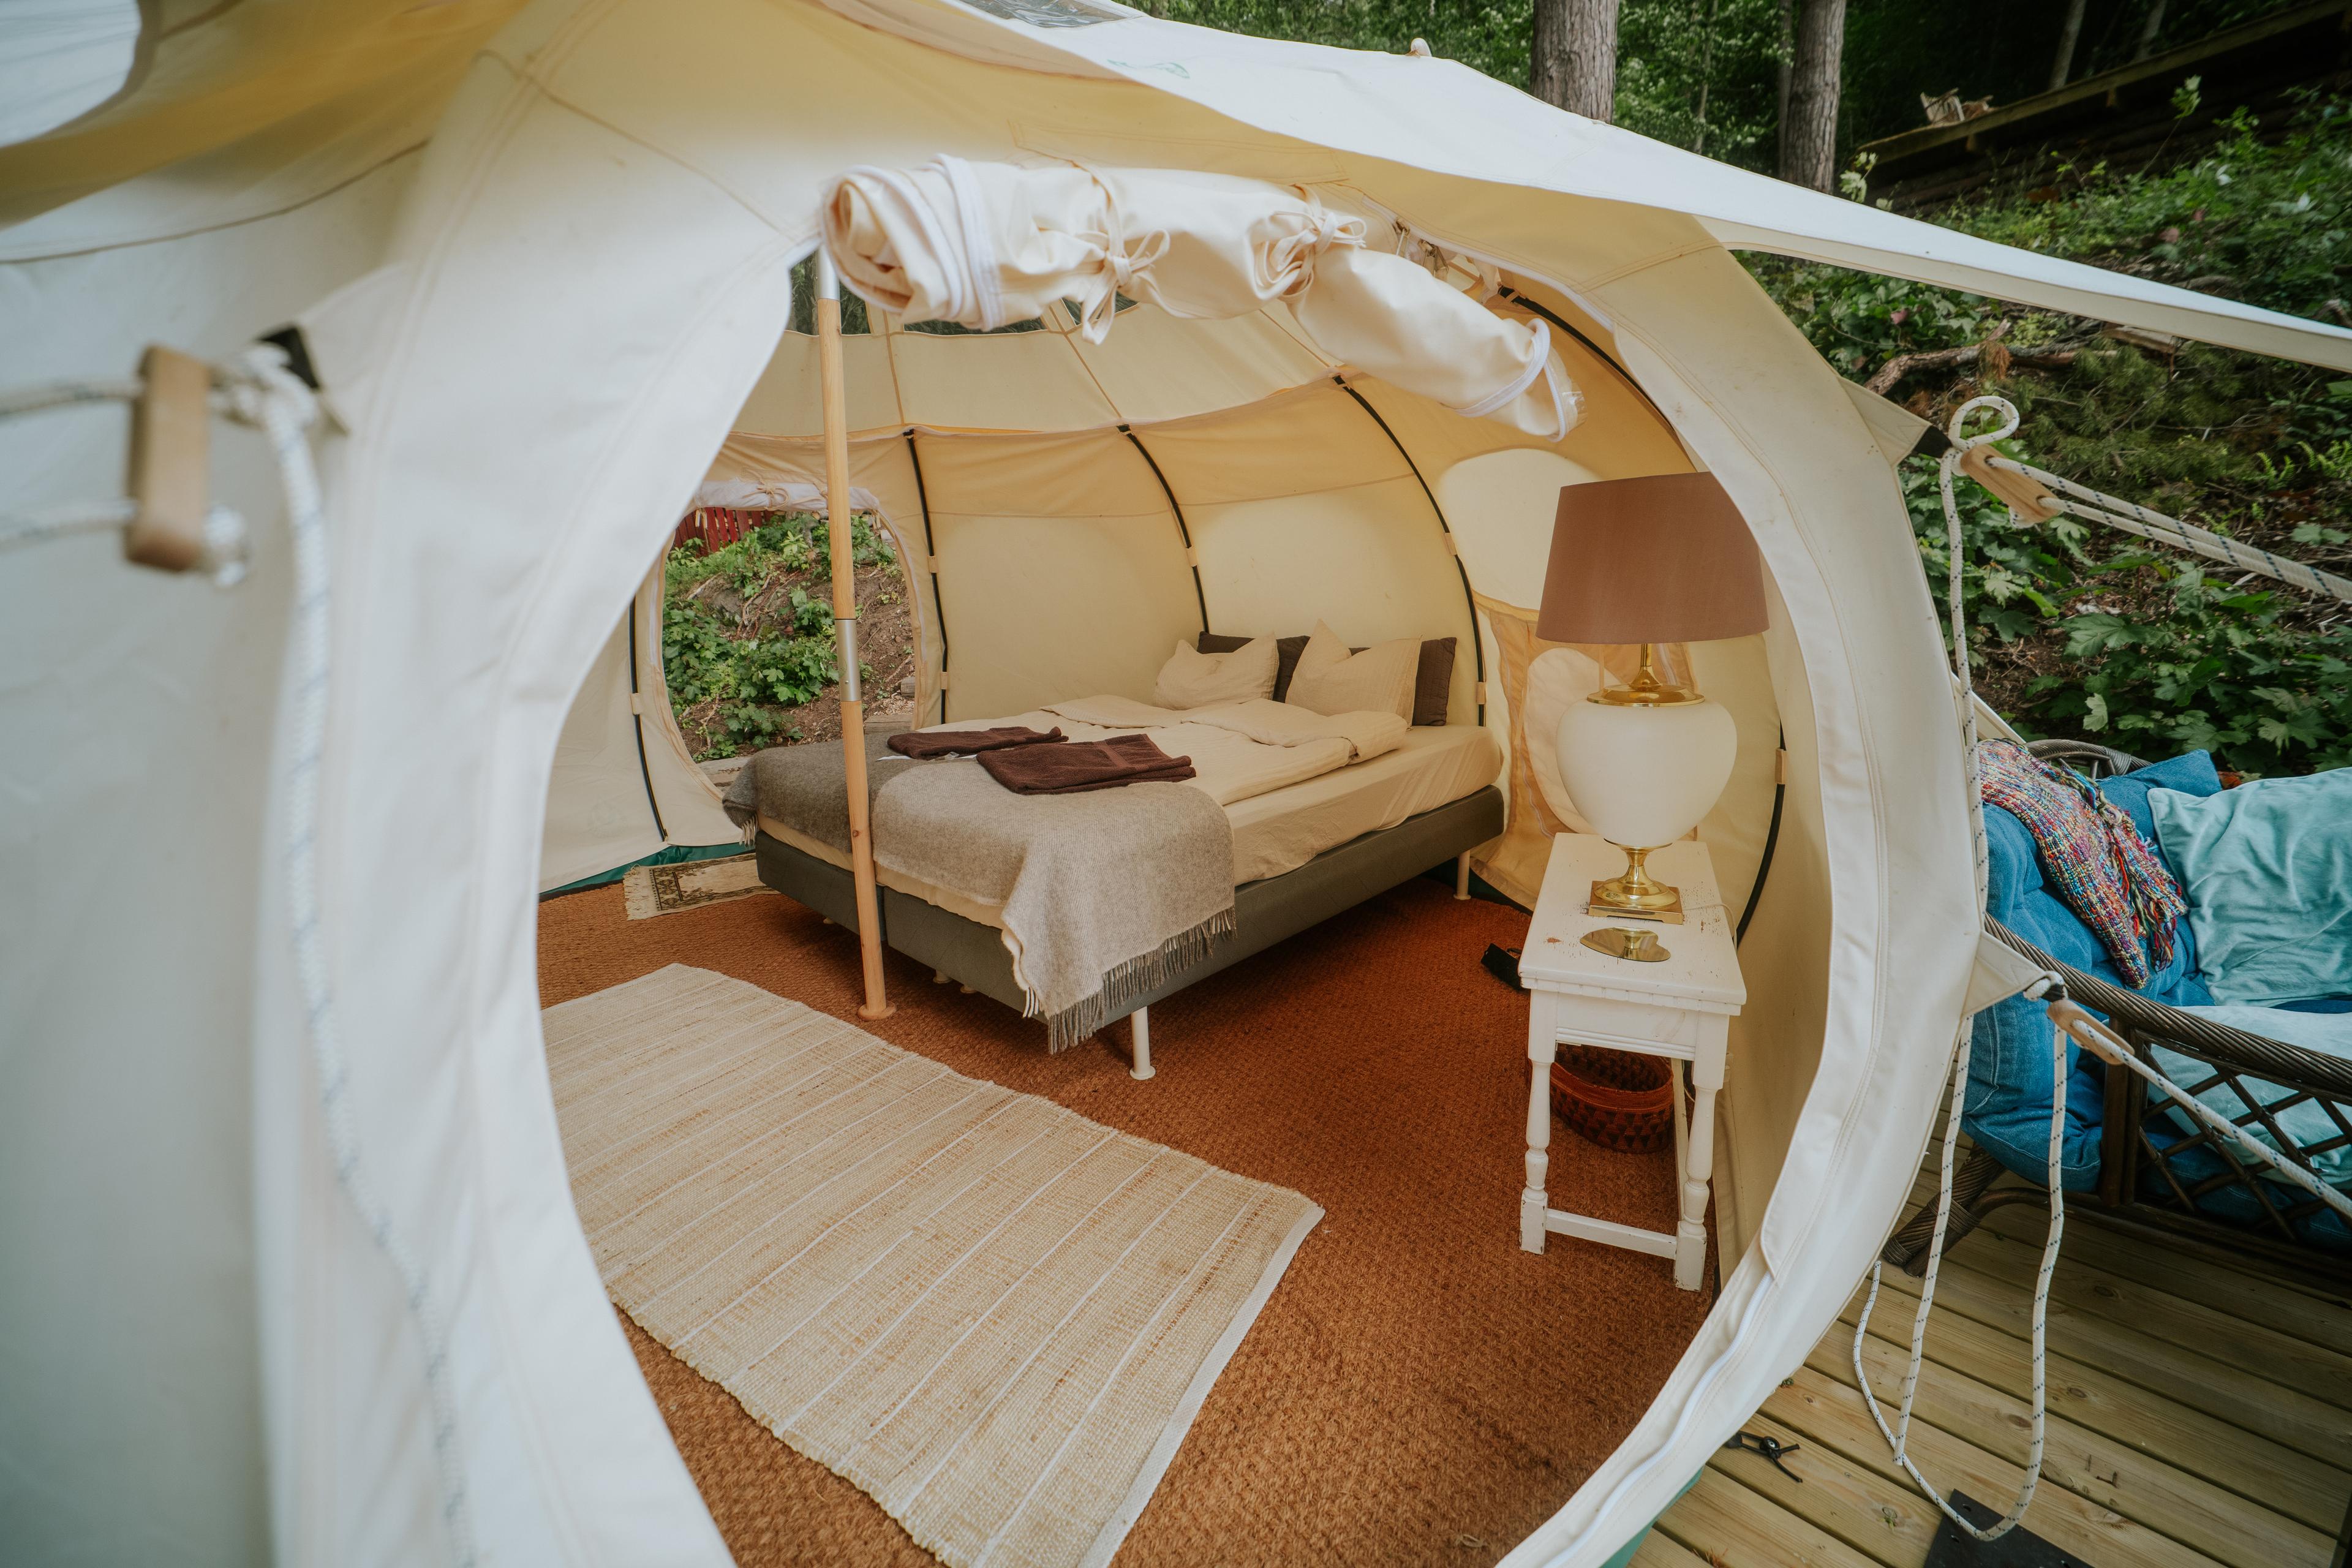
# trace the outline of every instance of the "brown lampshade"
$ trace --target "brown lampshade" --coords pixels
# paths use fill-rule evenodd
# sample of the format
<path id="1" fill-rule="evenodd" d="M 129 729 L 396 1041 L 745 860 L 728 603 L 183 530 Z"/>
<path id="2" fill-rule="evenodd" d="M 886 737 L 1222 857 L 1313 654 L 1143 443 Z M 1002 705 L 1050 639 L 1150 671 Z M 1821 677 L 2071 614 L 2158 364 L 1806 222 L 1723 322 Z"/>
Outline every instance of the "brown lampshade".
<path id="1" fill-rule="evenodd" d="M 1686 472 L 1565 486 L 1560 494 L 1537 631 L 1546 640 L 1594 644 L 1671 643 L 1717 640 L 1761 633 L 1769 624 L 1760 559 L 1745 522 L 1716 478 Z"/>

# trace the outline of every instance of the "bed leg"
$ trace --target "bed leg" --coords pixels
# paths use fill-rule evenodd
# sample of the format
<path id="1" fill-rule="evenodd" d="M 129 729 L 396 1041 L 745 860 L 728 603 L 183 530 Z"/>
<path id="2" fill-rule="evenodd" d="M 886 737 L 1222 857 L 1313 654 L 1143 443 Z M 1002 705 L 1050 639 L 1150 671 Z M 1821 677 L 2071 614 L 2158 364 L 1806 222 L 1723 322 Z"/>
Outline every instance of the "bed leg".
<path id="1" fill-rule="evenodd" d="M 1147 1081 L 1156 1075 L 1150 1058 L 1148 1007 L 1139 1007 L 1130 1016 L 1132 1051 L 1131 1079 Z"/>
<path id="2" fill-rule="evenodd" d="M 1465 851 L 1457 857 L 1454 897 L 1456 900 L 1467 900 L 1471 896 L 1469 889 L 1471 871 L 1469 853 Z"/>

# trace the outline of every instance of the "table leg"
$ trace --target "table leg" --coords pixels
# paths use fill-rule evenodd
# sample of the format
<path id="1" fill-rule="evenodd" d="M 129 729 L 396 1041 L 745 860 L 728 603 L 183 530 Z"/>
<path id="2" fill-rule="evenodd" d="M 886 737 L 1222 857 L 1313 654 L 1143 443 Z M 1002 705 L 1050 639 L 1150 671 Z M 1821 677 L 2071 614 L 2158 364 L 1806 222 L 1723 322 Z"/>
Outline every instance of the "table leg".
<path id="1" fill-rule="evenodd" d="M 1549 1072 L 1556 1050 L 1555 998 L 1549 992 L 1530 992 L 1529 1043 L 1530 1085 L 1527 1131 L 1526 1179 L 1520 1210 L 1520 1240 L 1523 1250 L 1538 1253 L 1545 1251 L 1546 1231 L 1548 1148 L 1550 1137 Z"/>
<path id="2" fill-rule="evenodd" d="M 1702 1048 L 1691 1066 L 1694 1096 L 1684 1162 L 1675 1267 L 1675 1283 L 1684 1289 L 1697 1290 L 1703 1283 L 1706 1238 L 1705 1220 L 1712 1168 L 1715 1098 L 1724 1082 L 1727 1043 L 1719 1041 Z"/>

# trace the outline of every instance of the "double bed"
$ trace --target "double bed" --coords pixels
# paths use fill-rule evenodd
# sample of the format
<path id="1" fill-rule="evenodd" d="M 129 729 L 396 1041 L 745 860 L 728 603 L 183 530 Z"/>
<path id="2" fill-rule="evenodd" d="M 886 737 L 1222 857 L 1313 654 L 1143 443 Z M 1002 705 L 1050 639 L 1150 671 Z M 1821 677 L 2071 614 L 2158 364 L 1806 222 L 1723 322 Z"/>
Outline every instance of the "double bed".
<path id="1" fill-rule="evenodd" d="M 1052 703 L 1029 712 L 927 727 L 925 736 L 1017 725 L 1081 742 L 1140 732 L 1198 770 L 1189 782 L 1141 784 L 1085 795 L 1020 796 L 995 785 L 973 761 L 912 762 L 888 748 L 894 728 L 867 734 L 883 943 L 974 991 L 1046 1020 L 1053 1049 L 1132 1016 L 1135 1077 L 1150 1077 L 1149 1005 L 1300 931 L 1453 859 L 1465 878 L 1467 853 L 1504 831 L 1500 746 L 1483 725 L 1413 724 L 1393 713 L 1327 714 L 1266 699 L 1175 710 L 1116 696 Z M 854 931 L 857 918 L 845 830 L 830 807 L 843 774 L 838 742 L 763 752 L 730 791 L 729 809 L 750 831 L 763 882 Z M 1057 945 L 1083 944 L 1111 903 L 1147 902 L 1189 873 L 1197 893 L 1157 954 L 1134 941 L 1084 955 L 1088 996 L 1074 1009 L 1046 977 Z M 1011 843 L 1019 885 L 974 871 L 965 840 Z M 1097 833 L 1084 852 L 1054 844 L 1067 833 Z"/>

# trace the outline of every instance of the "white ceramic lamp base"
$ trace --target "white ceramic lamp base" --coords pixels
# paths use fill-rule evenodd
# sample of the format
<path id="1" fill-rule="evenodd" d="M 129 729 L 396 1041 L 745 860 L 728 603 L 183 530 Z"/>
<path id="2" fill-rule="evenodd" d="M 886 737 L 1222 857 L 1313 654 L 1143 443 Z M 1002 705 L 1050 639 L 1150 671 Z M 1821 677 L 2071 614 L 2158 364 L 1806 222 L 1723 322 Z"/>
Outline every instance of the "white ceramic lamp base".
<path id="1" fill-rule="evenodd" d="M 1606 704 L 1588 700 L 1572 704 L 1562 717 L 1556 739 L 1561 778 L 1577 810 L 1604 839 L 1630 851 L 1645 853 L 1682 838 L 1710 811 L 1727 783 L 1737 755 L 1737 729 L 1727 710 L 1712 701 L 1654 706 Z M 1627 907 L 1610 901 L 1596 883 L 1595 909 L 1632 917 L 1681 921 L 1679 900 L 1650 900 L 1654 907 Z M 1640 853 L 1629 854 L 1629 867 L 1639 873 Z"/>

